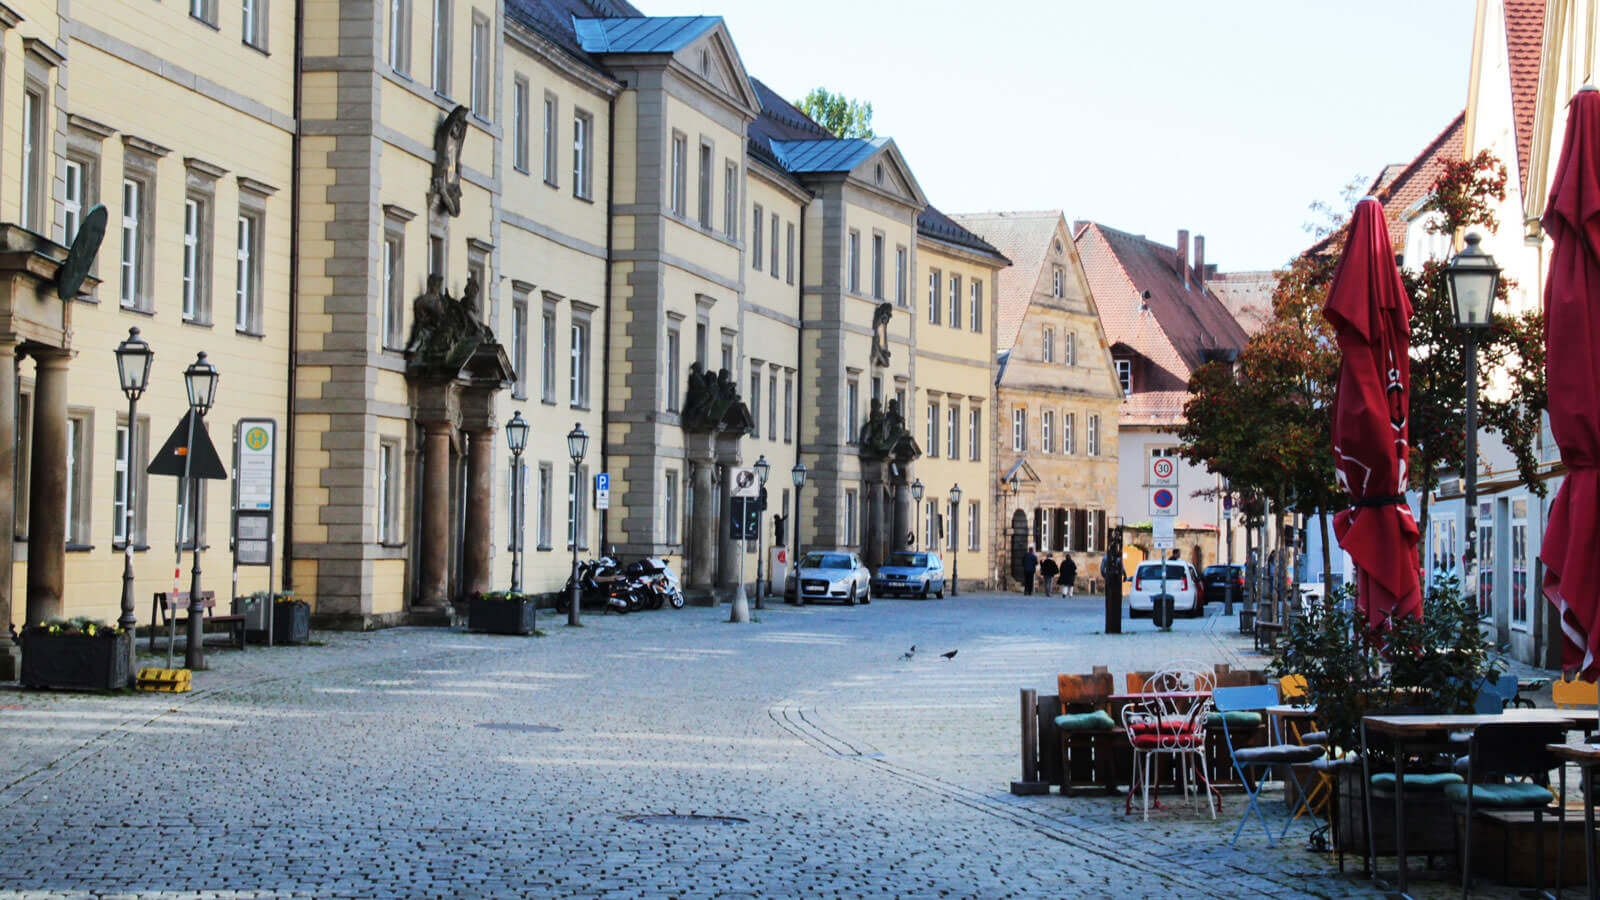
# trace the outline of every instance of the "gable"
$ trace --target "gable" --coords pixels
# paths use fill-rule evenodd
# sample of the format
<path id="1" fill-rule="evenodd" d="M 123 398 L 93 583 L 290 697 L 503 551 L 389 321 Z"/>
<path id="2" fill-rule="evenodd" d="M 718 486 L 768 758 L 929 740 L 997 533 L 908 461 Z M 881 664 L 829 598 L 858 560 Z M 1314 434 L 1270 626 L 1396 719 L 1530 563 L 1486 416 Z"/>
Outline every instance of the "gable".
<path id="1" fill-rule="evenodd" d="M 849 172 L 850 178 L 892 195 L 920 209 L 928 205 L 927 199 L 892 139 L 887 139 L 878 149 L 853 166 Z"/>
<path id="2" fill-rule="evenodd" d="M 696 40 L 674 53 L 674 61 L 706 80 L 731 103 L 758 115 L 762 106 L 725 25 L 720 22 Z"/>

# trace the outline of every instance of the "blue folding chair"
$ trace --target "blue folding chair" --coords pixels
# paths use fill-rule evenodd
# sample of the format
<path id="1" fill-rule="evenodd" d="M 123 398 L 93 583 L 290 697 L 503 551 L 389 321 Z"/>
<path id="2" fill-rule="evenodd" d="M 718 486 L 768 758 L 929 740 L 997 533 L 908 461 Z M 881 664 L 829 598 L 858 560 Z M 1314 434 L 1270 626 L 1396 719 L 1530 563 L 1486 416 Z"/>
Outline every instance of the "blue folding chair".
<path id="1" fill-rule="evenodd" d="M 1229 845 L 1234 846 L 1253 812 L 1261 822 L 1270 847 L 1275 846 L 1275 840 L 1259 801 L 1266 775 L 1272 766 L 1283 766 L 1287 779 L 1296 785 L 1298 799 L 1277 839 L 1283 839 L 1301 809 L 1307 809 L 1308 792 L 1296 773 L 1295 767 L 1308 765 L 1324 755 L 1325 748 L 1317 745 L 1274 744 L 1258 747 L 1236 747 L 1232 739 L 1230 724 L 1242 723 L 1242 714 L 1254 713 L 1258 724 L 1268 707 L 1279 703 L 1278 687 L 1273 684 L 1247 687 L 1217 688 L 1213 693 L 1214 708 L 1219 715 L 1232 762 L 1247 795 L 1247 805 Z M 1248 773 L 1249 769 L 1264 770 L 1253 783 Z"/>
<path id="2" fill-rule="evenodd" d="M 1474 702 L 1474 713 L 1482 715 L 1498 715 L 1507 707 L 1516 696 L 1518 691 L 1518 679 L 1507 672 L 1490 673 L 1480 680 Z"/>

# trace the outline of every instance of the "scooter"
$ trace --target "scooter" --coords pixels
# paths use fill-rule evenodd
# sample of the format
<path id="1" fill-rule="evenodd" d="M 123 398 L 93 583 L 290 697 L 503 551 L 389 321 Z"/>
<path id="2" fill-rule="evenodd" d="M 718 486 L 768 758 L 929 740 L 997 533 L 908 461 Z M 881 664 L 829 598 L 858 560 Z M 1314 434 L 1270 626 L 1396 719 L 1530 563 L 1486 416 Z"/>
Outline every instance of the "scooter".
<path id="1" fill-rule="evenodd" d="M 676 610 L 684 607 L 684 596 L 676 575 L 663 557 L 648 557 L 629 564 L 626 569 L 627 574 L 636 579 L 650 596 L 650 609 L 659 609 L 664 605 L 669 605 Z"/>

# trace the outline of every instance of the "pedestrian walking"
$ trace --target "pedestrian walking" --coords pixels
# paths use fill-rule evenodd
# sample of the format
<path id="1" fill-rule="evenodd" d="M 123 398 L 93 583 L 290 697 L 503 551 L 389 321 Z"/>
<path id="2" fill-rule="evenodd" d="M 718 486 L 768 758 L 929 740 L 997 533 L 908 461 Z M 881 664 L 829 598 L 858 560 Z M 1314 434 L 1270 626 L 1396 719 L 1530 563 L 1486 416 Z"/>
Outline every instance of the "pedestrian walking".
<path id="1" fill-rule="evenodd" d="M 1075 583 L 1077 576 L 1077 564 L 1070 554 L 1066 554 L 1062 560 L 1059 571 L 1060 584 L 1063 598 L 1073 598 L 1075 591 Z"/>
<path id="2" fill-rule="evenodd" d="M 1039 562 L 1033 547 L 1029 546 L 1023 559 L 1024 585 L 1024 593 L 1029 596 L 1033 595 L 1035 577 Z"/>
<path id="3" fill-rule="evenodd" d="M 1048 595 L 1052 594 L 1052 581 L 1059 571 L 1059 567 L 1049 552 L 1045 552 L 1039 564 L 1039 573 L 1041 577 L 1040 594 Z"/>

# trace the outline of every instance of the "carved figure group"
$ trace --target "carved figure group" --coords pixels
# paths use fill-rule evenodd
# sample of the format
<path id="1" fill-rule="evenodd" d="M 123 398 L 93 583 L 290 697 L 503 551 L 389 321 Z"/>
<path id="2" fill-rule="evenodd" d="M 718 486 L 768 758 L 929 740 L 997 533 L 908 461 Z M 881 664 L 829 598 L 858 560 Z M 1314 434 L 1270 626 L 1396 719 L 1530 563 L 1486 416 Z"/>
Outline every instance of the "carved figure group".
<path id="1" fill-rule="evenodd" d="M 477 298 L 481 290 L 475 276 L 470 276 L 458 301 L 444 291 L 442 275 L 429 274 L 426 290 L 414 300 L 412 326 L 407 342 L 408 367 L 413 370 L 438 370 L 440 374 L 454 375 L 480 344 L 495 342 L 492 331 L 482 320 Z"/>
<path id="2" fill-rule="evenodd" d="M 728 369 L 722 369 L 716 374 L 706 371 L 697 362 L 691 364 L 680 420 L 685 431 L 693 433 L 713 432 L 745 434 L 753 430 L 754 422 L 747 405 L 740 399 L 737 385 Z"/>
<path id="3" fill-rule="evenodd" d="M 897 399 L 889 400 L 886 410 L 878 399 L 874 398 L 871 402 L 867 419 L 861 429 L 858 442 L 862 456 L 881 459 L 890 458 L 907 461 L 920 457 L 923 453 L 907 428 Z"/>

